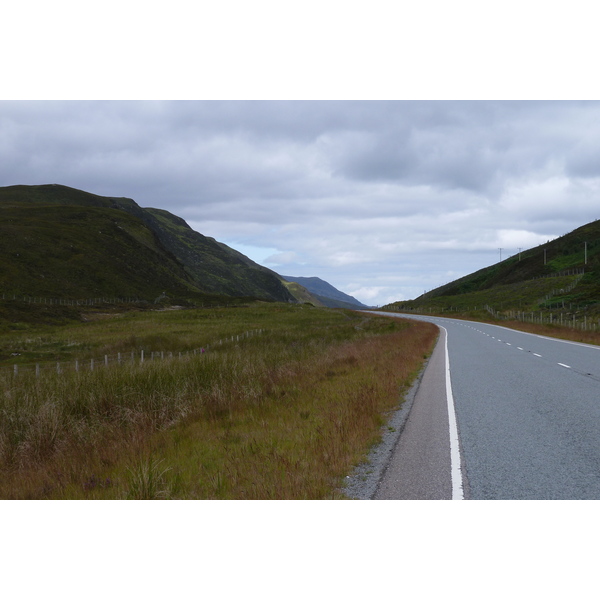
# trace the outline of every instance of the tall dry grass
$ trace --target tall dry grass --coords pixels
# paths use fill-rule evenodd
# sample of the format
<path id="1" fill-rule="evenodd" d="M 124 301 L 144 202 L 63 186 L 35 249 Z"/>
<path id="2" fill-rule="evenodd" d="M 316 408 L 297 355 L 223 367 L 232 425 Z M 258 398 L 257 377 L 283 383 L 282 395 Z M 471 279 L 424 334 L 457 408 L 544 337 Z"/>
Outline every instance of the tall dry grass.
<path id="1" fill-rule="evenodd" d="M 303 311 L 263 307 L 252 315 L 263 324 L 270 317 L 270 334 L 250 339 L 200 355 L 91 371 L 14 377 L 5 371 L 0 378 L 0 498 L 313 498 L 340 497 L 336 491 L 342 478 L 377 439 L 386 412 L 396 408 L 438 335 L 435 327 L 427 323 L 405 322 L 341 311 Z"/>

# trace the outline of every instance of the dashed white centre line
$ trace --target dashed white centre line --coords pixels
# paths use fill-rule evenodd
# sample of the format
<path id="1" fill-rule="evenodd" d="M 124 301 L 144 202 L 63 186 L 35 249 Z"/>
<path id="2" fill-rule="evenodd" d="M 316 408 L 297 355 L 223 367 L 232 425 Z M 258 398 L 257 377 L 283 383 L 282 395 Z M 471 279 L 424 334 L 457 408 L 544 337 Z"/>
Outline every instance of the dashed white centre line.
<path id="1" fill-rule="evenodd" d="M 524 349 L 520 347 L 518 347 L 516 348 L 522 351 Z"/>
<path id="2" fill-rule="evenodd" d="M 561 366 L 565 367 L 566 368 L 570 368 L 568 369 L 572 368 L 570 366 L 559 362 L 558 364 Z"/>
<path id="3" fill-rule="evenodd" d="M 541 355 L 536 353 L 533 353 L 534 356 L 541 357 Z"/>

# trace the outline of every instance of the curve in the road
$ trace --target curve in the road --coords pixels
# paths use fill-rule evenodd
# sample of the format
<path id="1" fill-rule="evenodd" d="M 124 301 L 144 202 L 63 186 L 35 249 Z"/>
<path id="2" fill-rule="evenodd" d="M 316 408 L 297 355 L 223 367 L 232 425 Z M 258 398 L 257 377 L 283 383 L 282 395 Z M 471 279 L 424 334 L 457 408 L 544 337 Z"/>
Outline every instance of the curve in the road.
<path id="1" fill-rule="evenodd" d="M 421 449 L 415 451 L 424 455 L 428 446 L 435 444 L 432 435 L 445 437 L 447 452 L 446 467 L 450 474 L 452 493 L 444 497 L 461 497 L 458 475 L 462 464 L 468 498 L 476 499 L 600 499 L 600 356 L 598 347 L 545 337 L 482 323 L 424 316 L 419 318 L 434 322 L 444 330 L 445 353 L 436 347 L 437 354 L 447 356 L 446 364 L 440 359 L 430 362 L 431 377 L 440 379 L 442 372 L 447 379 L 446 385 L 437 387 L 448 391 L 443 398 L 440 391 L 437 401 L 416 399 L 410 415 L 422 403 L 439 414 L 441 402 L 446 402 L 447 430 L 423 431 L 413 440 Z M 390 316 L 418 318 L 412 315 L 389 313 Z M 451 424 L 452 414 L 456 414 L 456 433 Z M 451 449 L 450 440 L 455 434 L 456 442 Z M 405 490 L 400 496 L 415 497 Z M 456 448 L 462 452 L 457 458 Z"/>

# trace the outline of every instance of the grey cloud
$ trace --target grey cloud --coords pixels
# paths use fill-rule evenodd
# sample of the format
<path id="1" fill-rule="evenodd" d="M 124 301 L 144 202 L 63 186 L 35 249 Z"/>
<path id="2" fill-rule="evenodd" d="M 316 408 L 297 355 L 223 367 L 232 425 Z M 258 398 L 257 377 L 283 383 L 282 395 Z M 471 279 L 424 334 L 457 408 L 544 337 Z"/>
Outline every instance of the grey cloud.
<path id="1" fill-rule="evenodd" d="M 192 222 L 199 231 L 227 243 L 275 249 L 271 254 L 293 261 L 289 275 L 317 275 L 348 292 L 360 288 L 368 295 L 410 297 L 410 293 L 495 262 L 497 240 L 527 239 L 527 235 L 559 235 L 595 218 L 599 185 L 600 102 L 277 102 L 146 102 L 0 102 L 0 186 L 21 183 L 61 183 L 99 194 L 131 197 L 143 206 L 164 208 Z"/>
<path id="2" fill-rule="evenodd" d="M 566 172 L 574 177 L 578 177 L 591 178 L 600 177 L 600 128 L 594 132 L 596 134 L 593 139 L 587 138 L 577 143 L 569 154 L 566 159 Z"/>
<path id="3" fill-rule="evenodd" d="M 497 194 L 506 179 L 524 177 L 555 163 L 576 175 L 596 173 L 597 168 L 593 161 L 594 151 L 598 149 L 598 136 L 589 139 L 585 145 L 580 140 L 590 128 L 597 129 L 598 106 L 592 103 L 514 102 L 496 103 L 478 102 L 427 102 L 418 104 L 418 110 L 410 103 L 398 103 L 395 108 L 402 118 L 391 119 L 385 129 L 353 131 L 348 139 L 340 138 L 333 152 L 337 174 L 354 179 L 393 181 L 414 184 L 423 184 Z"/>

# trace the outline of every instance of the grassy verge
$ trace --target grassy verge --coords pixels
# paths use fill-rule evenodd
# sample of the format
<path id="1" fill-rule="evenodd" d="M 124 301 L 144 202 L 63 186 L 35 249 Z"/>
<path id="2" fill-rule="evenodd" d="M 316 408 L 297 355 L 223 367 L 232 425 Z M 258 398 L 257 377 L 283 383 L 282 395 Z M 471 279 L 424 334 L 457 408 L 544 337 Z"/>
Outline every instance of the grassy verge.
<path id="1" fill-rule="evenodd" d="M 514 320 L 508 321 L 488 321 L 491 323 L 517 330 L 555 338 L 595 345 L 600 345 L 600 332 L 596 331 L 584 331 L 577 329 L 573 329 L 566 326 L 544 324 L 544 325 L 521 322 Z"/>
<path id="2" fill-rule="evenodd" d="M 41 377 L 22 369 L 16 378 L 9 369 L 0 369 L 0 498 L 126 498 L 139 499 L 162 498 L 323 498 L 342 497 L 337 490 L 344 475 L 365 456 L 370 446 L 376 442 L 387 412 L 396 408 L 437 338 L 437 328 L 429 324 L 384 318 L 352 312 L 285 305 L 256 305 L 247 308 L 199 310 L 133 314 L 34 332 L 9 332 L 0 341 L 5 351 L 20 347 L 26 357 L 72 358 L 134 348 L 176 350 L 211 345 L 209 353 L 84 371 L 47 372 Z M 265 334 L 214 346 L 217 339 L 260 327 Z"/>
<path id="3" fill-rule="evenodd" d="M 497 325 L 520 331 L 577 342 L 595 345 L 600 345 L 600 331 L 588 331 L 576 328 L 569 327 L 568 325 L 531 323 L 515 320 L 495 319 L 484 311 L 462 313 L 458 312 L 451 313 L 430 311 L 422 313 L 425 316 L 434 316 L 479 322 Z M 409 313 L 416 316 L 417 313 Z M 401 316 L 401 312 L 396 313 Z"/>

